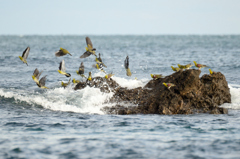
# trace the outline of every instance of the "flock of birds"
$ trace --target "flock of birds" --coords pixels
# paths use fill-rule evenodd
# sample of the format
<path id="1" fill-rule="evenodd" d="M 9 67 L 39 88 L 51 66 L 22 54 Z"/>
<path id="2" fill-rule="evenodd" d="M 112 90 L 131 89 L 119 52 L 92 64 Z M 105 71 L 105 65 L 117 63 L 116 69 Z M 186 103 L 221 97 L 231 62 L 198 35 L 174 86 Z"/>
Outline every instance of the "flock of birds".
<path id="1" fill-rule="evenodd" d="M 105 73 L 106 74 L 104 77 L 109 80 L 115 74 L 110 73 L 108 74 L 104 71 L 103 67 L 107 67 L 102 61 L 100 52 L 98 57 L 96 54 L 96 48 L 93 48 L 93 46 L 90 38 L 89 37 L 85 37 L 86 41 L 87 47 L 85 47 L 86 51 L 79 57 L 81 58 L 85 58 L 91 56 L 89 55 L 94 55 L 95 57 L 96 64 L 95 64 L 91 66 Z M 36 68 L 33 73 L 32 78 L 36 83 L 38 87 L 43 89 L 47 89 L 49 88 L 45 86 L 46 76 L 48 75 L 46 75 L 39 80 L 40 76 L 41 75 L 43 71 L 39 72 L 40 71 Z M 83 78 L 86 78 L 86 82 L 88 85 L 88 82 L 92 80 L 92 75 L 90 71 L 88 76 L 87 78 L 84 74 L 84 65 L 82 61 L 79 68 L 76 72 L 79 75 Z M 65 62 L 63 59 L 60 63 L 58 72 L 61 74 L 66 76 L 67 77 L 71 77 L 71 74 L 66 72 Z M 23 52 L 22 56 L 19 56 L 20 60 L 28 66 L 27 59 L 28 56 L 30 51 L 30 47 L 27 47 Z M 71 56 L 72 56 L 70 52 L 67 50 L 63 48 L 59 48 L 61 49 L 54 53 L 56 57 L 64 56 L 68 54 Z M 127 76 L 131 76 L 132 74 L 129 68 L 129 57 L 127 56 L 124 62 L 124 65 L 126 70 L 126 74 Z M 69 81 L 67 83 L 61 82 L 61 84 L 64 88 L 68 85 L 70 84 L 71 79 L 69 79 Z M 79 83 L 81 81 L 73 79 L 72 82 L 75 84 Z"/>
<path id="2" fill-rule="evenodd" d="M 96 52 L 96 48 L 93 48 L 93 46 L 90 37 L 85 37 L 86 41 L 87 47 L 85 47 L 86 51 L 79 57 L 81 58 L 85 58 L 91 56 L 89 55 L 94 55 L 95 57 L 96 64 L 95 64 L 91 67 L 93 67 L 105 73 L 106 74 L 104 77 L 109 80 L 115 74 L 109 73 L 111 74 L 107 74 L 104 70 L 103 67 L 107 67 L 103 62 L 101 58 L 101 54 L 99 52 L 99 56 L 97 58 Z M 40 76 L 41 75 L 43 71 L 39 72 L 40 71 L 36 68 L 33 73 L 32 78 L 36 83 L 38 87 L 43 89 L 47 89 L 49 88 L 45 86 L 46 76 L 48 75 L 46 75 L 39 80 Z M 88 82 L 92 80 L 92 76 L 90 71 L 88 76 L 87 78 L 84 74 L 84 65 L 82 61 L 79 68 L 76 72 L 79 75 L 83 78 L 86 78 L 86 82 L 88 85 Z M 67 77 L 71 77 L 71 73 L 66 73 L 65 63 L 63 59 L 60 63 L 58 72 L 63 75 Z M 27 60 L 26 60 L 28 56 L 30 51 L 30 47 L 27 47 L 23 52 L 22 56 L 19 56 L 20 60 L 28 66 Z M 191 68 L 193 65 L 190 63 L 186 65 L 182 65 L 178 64 L 178 67 L 175 67 L 171 66 L 172 70 L 177 72 L 178 71 Z M 59 48 L 61 49 L 54 53 L 56 57 L 64 56 L 68 54 L 72 56 L 69 52 L 69 51 L 63 48 Z M 132 74 L 129 68 L 129 57 L 127 56 L 124 62 L 124 66 L 126 71 L 126 76 L 131 76 Z M 157 79 L 164 77 L 162 74 L 151 74 L 151 77 L 156 80 Z M 208 66 L 201 64 L 199 64 L 195 61 L 193 61 L 196 67 L 200 70 L 201 68 L 208 67 Z M 163 83 L 163 85 L 167 87 L 169 89 L 174 86 L 176 85 L 172 83 Z M 68 84 L 69 86 L 70 82 L 71 78 L 67 83 L 61 82 L 61 85 L 65 88 Z M 72 82 L 75 84 L 81 82 L 78 80 L 73 79 Z M 210 74 L 212 74 L 213 73 L 211 69 L 209 69 Z"/>

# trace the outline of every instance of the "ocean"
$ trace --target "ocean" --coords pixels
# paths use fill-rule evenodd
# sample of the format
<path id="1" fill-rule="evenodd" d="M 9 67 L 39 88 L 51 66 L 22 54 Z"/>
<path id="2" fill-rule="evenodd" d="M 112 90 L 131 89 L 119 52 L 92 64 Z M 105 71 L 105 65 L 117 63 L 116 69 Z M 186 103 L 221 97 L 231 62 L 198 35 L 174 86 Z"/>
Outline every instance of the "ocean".
<path id="1" fill-rule="evenodd" d="M 101 109 L 106 106 L 114 106 L 116 103 L 108 103 L 109 99 L 113 96 L 113 92 L 103 93 L 97 88 L 87 87 L 82 90 L 73 90 L 74 84 L 72 83 L 64 89 L 61 85 L 61 81 L 66 82 L 70 79 L 58 73 L 59 63 L 64 59 L 67 72 L 71 74 L 71 79 L 82 79 L 76 74 L 81 62 L 84 62 L 86 77 L 91 70 L 93 77 L 106 75 L 91 66 L 95 63 L 95 56 L 90 56 L 83 59 L 78 58 L 85 52 L 86 43 L 85 36 L 64 35 L 54 36 L 37 35 L 25 36 L 16 36 L 0 35 L 0 153 L 0 158 L 42 158 L 119 158 L 184 158 L 195 158 L 199 159 L 206 158 L 216 159 L 223 158 L 240 159 L 240 61 L 240 35 L 160 35 L 156 36 L 144 35 L 140 36 L 128 35 L 104 36 L 88 35 L 91 39 L 94 46 L 101 55 L 103 62 L 107 65 L 106 72 L 114 74 L 113 79 L 122 86 L 130 89 L 144 86 L 151 78 L 150 74 L 158 74 L 169 75 L 173 73 L 171 66 L 177 67 L 178 62 L 181 65 L 196 62 L 210 66 L 207 68 L 203 68 L 200 77 L 204 74 L 209 74 L 209 68 L 216 72 L 224 73 L 230 89 L 232 103 L 226 103 L 220 106 L 228 109 L 230 113 L 222 115 L 203 114 L 175 115 L 113 115 L 105 114 Z M 37 67 L 39 71 L 43 71 L 42 76 L 47 75 L 46 85 L 50 89 L 40 89 L 32 79 L 32 74 Z M 28 45 L 31 49 L 27 59 L 28 66 L 22 62 L 19 57 Z M 55 53 L 61 47 L 67 49 L 73 56 L 56 57 Z M 129 55 L 129 63 L 132 73 L 131 77 L 126 76 L 123 60 Z"/>

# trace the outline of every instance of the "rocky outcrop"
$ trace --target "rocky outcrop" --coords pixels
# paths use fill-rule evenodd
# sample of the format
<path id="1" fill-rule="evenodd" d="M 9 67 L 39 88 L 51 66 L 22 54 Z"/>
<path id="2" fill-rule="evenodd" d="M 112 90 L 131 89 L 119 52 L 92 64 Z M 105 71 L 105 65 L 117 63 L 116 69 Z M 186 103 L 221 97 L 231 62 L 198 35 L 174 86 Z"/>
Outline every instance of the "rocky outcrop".
<path id="1" fill-rule="evenodd" d="M 155 80 L 151 80 L 142 88 L 129 89 L 121 87 L 113 80 L 106 80 L 105 78 L 99 77 L 94 78 L 93 82 L 88 85 L 93 86 L 99 88 L 104 92 L 114 92 L 114 96 L 111 98 L 110 102 L 117 103 L 115 107 L 106 107 L 102 110 L 109 114 L 163 114 L 167 115 L 178 114 L 209 113 L 216 114 L 224 114 L 228 113 L 227 109 L 218 107 L 224 103 L 231 103 L 231 97 L 227 82 L 224 75 L 219 72 L 208 75 L 206 74 L 199 78 L 201 71 L 199 70 L 189 69 L 191 70 L 179 71 L 171 75 Z M 169 83 L 173 83 L 177 86 L 172 87 L 169 89 L 164 86 L 162 82 Z M 78 85 L 77 85 L 75 89 L 78 89 Z"/>

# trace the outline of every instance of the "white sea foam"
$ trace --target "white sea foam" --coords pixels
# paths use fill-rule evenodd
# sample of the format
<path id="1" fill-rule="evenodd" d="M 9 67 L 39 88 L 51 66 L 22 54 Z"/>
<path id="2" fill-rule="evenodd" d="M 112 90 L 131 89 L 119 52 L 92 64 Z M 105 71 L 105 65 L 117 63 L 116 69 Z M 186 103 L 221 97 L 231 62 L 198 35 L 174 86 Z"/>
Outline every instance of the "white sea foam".
<path id="1" fill-rule="evenodd" d="M 56 111 L 67 111 L 81 113 L 100 114 L 104 114 L 101 110 L 102 107 L 104 107 L 104 103 L 110 99 L 113 95 L 113 93 L 104 93 L 100 92 L 100 89 L 87 87 L 86 88 L 82 90 L 74 91 L 71 86 L 70 86 L 65 89 L 63 88 L 57 88 L 46 90 L 40 93 L 38 92 L 28 93 L 28 91 L 19 90 L 15 89 L 4 89 L 0 88 L 0 96 L 4 97 L 5 98 L 14 98 L 14 99 L 16 103 L 21 102 L 25 102 L 32 106 L 37 105 L 39 105 L 47 109 L 53 110 Z"/>
<path id="2" fill-rule="evenodd" d="M 240 85 L 235 85 L 231 84 L 233 85 L 229 85 L 231 97 L 231 102 L 233 103 L 226 103 L 220 106 L 222 107 L 230 109 L 240 109 Z"/>

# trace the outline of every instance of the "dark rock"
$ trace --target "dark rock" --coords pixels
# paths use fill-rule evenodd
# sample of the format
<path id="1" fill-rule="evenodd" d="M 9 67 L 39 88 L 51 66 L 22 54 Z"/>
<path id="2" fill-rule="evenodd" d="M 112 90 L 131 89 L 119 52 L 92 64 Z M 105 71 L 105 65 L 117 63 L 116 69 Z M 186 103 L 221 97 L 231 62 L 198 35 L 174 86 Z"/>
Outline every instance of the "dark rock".
<path id="1" fill-rule="evenodd" d="M 218 107 L 224 103 L 231 103 L 231 97 L 227 82 L 224 75 L 219 72 L 208 75 L 206 74 L 199 78 L 201 71 L 199 70 L 190 69 L 183 71 L 182 70 L 160 79 L 155 80 L 151 80 L 142 88 L 129 89 L 121 87 L 113 80 L 107 80 L 101 77 L 96 77 L 92 79 L 95 79 L 88 84 L 94 87 L 100 88 L 101 91 L 107 93 L 111 91 L 115 93 L 110 100 L 111 103 L 116 103 L 116 106 L 110 107 L 106 107 L 102 110 L 109 114 L 122 114 L 120 115 L 129 114 L 163 114 L 167 115 L 178 114 L 209 113 L 214 114 L 226 114 L 228 113 L 227 109 Z M 172 83 L 177 85 L 169 89 L 164 86 L 162 82 L 168 83 Z M 75 87 L 75 89 L 82 89 L 84 85 L 80 84 Z"/>

